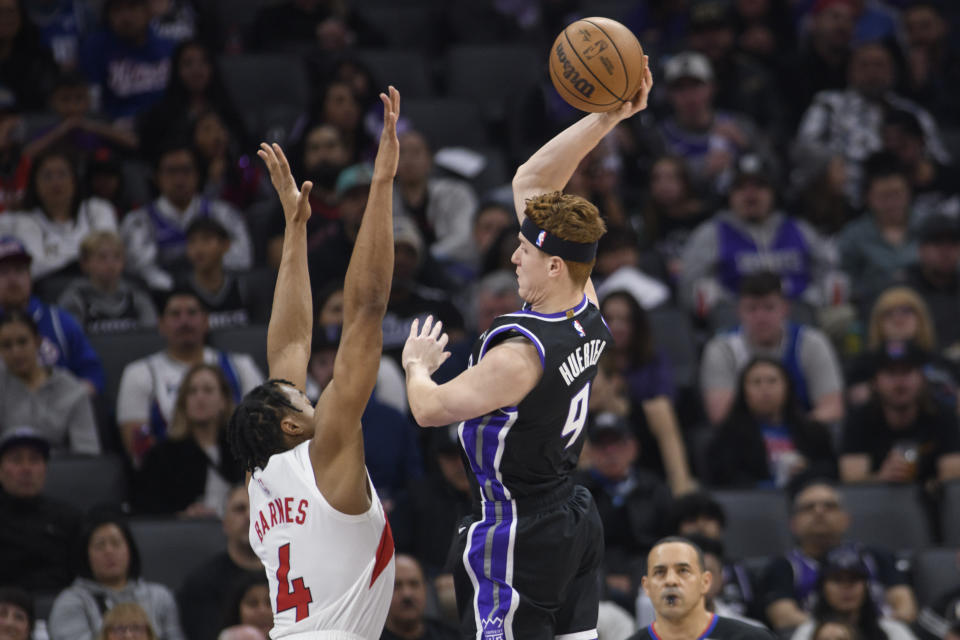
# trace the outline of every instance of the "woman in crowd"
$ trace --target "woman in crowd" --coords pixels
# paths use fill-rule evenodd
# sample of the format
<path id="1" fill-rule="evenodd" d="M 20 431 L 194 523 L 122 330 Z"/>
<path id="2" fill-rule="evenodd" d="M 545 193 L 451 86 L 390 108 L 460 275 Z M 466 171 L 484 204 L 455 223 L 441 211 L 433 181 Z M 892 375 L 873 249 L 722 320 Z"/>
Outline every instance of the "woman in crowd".
<path id="1" fill-rule="evenodd" d="M 347 152 L 348 164 L 362 161 L 368 157 L 371 149 L 372 141 L 365 129 L 363 121 L 363 106 L 350 83 L 340 80 L 333 80 L 324 87 L 313 111 L 312 124 L 332 124 L 340 133 Z"/>
<path id="2" fill-rule="evenodd" d="M 122 602 L 107 611 L 103 618 L 103 625 L 96 640 L 126 640 L 132 638 L 138 640 L 158 640 L 158 636 L 150 622 L 148 615 L 140 605 L 134 602 Z"/>
<path id="3" fill-rule="evenodd" d="M 825 426 L 808 420 L 800 409 L 788 372 L 778 360 L 758 356 L 747 365 L 740 376 L 737 396 L 729 416 L 719 428 L 710 443 L 707 459 L 707 481 L 711 486 L 784 487 L 797 473 L 806 472 L 817 476 L 836 477 L 837 467 L 829 431 Z"/>
<path id="4" fill-rule="evenodd" d="M 937 355 L 938 347 L 935 330 L 928 307 L 920 296 L 908 287 L 898 286 L 887 289 L 877 299 L 871 311 L 866 340 L 866 353 L 854 360 L 847 374 L 847 396 L 850 403 L 856 405 L 866 403 L 870 394 L 869 381 L 873 376 L 871 354 L 890 341 L 912 342 L 918 347 L 928 353 L 930 360 L 924 368 L 925 377 L 935 398 L 949 407 L 958 406 L 958 372 L 951 362 Z"/>
<path id="5" fill-rule="evenodd" d="M 264 575 L 242 581 L 233 592 L 224 617 L 224 628 L 240 625 L 249 625 L 262 631 L 264 635 L 268 637 L 269 632 L 273 625 L 273 614 L 268 581 Z"/>
<path id="6" fill-rule="evenodd" d="M 226 441 L 226 426 L 233 410 L 232 391 L 221 369 L 215 365 L 202 363 L 193 366 L 184 377 L 179 390 L 167 439 L 152 447 L 145 458 L 137 480 L 137 507 L 141 512 L 197 517 L 220 516 L 231 486 L 243 480 L 242 470 L 235 460 Z"/>
<path id="7" fill-rule="evenodd" d="M 814 632 L 822 621 L 840 620 L 854 627 L 860 640 L 917 640 L 907 626 L 900 622 L 883 616 L 870 594 L 868 583 L 869 571 L 858 552 L 847 547 L 841 547 L 829 553 L 822 566 L 816 590 L 816 601 L 811 618 L 796 629 L 791 640 L 813 640 Z M 819 632 L 823 634 L 822 627 Z"/>
<path id="8" fill-rule="evenodd" d="M 82 184 L 76 163 L 65 150 L 53 149 L 39 155 L 32 165 L 22 210 L 10 212 L 0 218 L 0 235 L 14 235 L 21 241 L 32 258 L 31 274 L 35 281 L 54 275 L 79 275 L 80 244 L 89 233 L 100 230 L 117 231 L 117 217 L 114 208 L 108 201 L 97 198 L 84 199 L 80 189 Z"/>
<path id="9" fill-rule="evenodd" d="M 130 529 L 121 517 L 110 514 L 100 514 L 91 519 L 80 536 L 78 552 L 78 576 L 72 585 L 59 594 L 54 602 L 48 621 L 50 640 L 92 640 L 103 626 L 105 613 L 121 602 L 135 602 L 145 611 L 150 624 L 156 631 L 156 640 L 184 640 L 174 596 L 167 587 L 140 579 L 140 557 Z"/>
<path id="10" fill-rule="evenodd" d="M 139 130 L 141 149 L 146 156 L 153 156 L 170 138 L 189 135 L 190 123 L 203 113 L 212 110 L 219 114 L 233 138 L 244 148 L 249 148 L 250 144 L 244 121 L 234 105 L 222 81 L 210 50 L 199 40 L 186 40 L 179 45 L 172 57 L 167 88 L 163 98 L 143 115 L 139 123 Z"/>
<path id="11" fill-rule="evenodd" d="M 694 229 L 706 219 L 707 213 L 703 201 L 696 197 L 688 170 L 682 159 L 675 156 L 663 156 L 655 161 L 650 170 L 647 201 L 642 210 L 640 225 L 641 246 L 645 249 L 652 249 L 656 251 L 674 280 L 678 278 L 682 269 L 681 254 L 687 240 Z"/>
<path id="12" fill-rule="evenodd" d="M 237 140 L 233 136 L 222 115 L 215 110 L 208 110 L 199 114 L 193 122 L 191 139 L 200 156 L 206 164 L 205 171 L 206 183 L 202 190 L 204 195 L 209 198 L 227 201 L 241 211 L 245 210 L 258 199 L 265 196 L 260 163 L 255 161 L 250 155 L 239 153 Z"/>
<path id="13" fill-rule="evenodd" d="M 690 491 L 694 486 L 687 462 L 686 450 L 681 436 L 678 421 L 672 404 L 674 393 L 672 369 L 664 354 L 655 350 L 648 316 L 631 294 L 623 291 L 613 291 L 606 295 L 601 303 L 601 310 L 613 336 L 614 344 L 607 347 L 613 355 L 615 373 L 622 377 L 629 402 L 627 410 L 633 417 L 632 423 L 636 429 L 641 451 L 639 465 L 657 470 L 661 466 L 675 495 Z"/>
<path id="14" fill-rule="evenodd" d="M 31 426 L 46 437 L 54 449 L 86 454 L 100 454 L 100 443 L 87 383 L 81 381 L 65 369 L 58 367 L 46 367 L 40 361 L 41 338 L 33 318 L 22 311 L 11 309 L 0 315 L 0 352 L 4 365 L 0 375 L 0 423 L 4 428 L 20 425 Z"/>

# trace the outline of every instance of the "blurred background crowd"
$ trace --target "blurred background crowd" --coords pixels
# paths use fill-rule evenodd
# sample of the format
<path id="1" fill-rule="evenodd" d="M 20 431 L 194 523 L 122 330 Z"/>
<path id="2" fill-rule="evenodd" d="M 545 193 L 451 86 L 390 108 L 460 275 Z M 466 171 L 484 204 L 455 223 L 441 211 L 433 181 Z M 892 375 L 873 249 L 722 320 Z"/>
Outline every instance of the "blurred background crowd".
<path id="1" fill-rule="evenodd" d="M 630 26 L 648 52 L 656 79 L 649 109 L 621 125 L 584 159 L 566 189 L 598 204 L 610 230 L 600 243 L 594 278 L 613 340 L 600 360 L 579 479 L 594 494 L 607 532 L 601 639 L 620 640 L 653 618 L 640 584 L 647 548 L 663 534 L 696 535 L 716 576 L 710 607 L 770 627 L 783 638 L 960 639 L 960 172 L 960 3 L 900 0 L 0 0 L 0 572 L 0 628 L 10 637 L 62 640 L 133 637 L 196 640 L 262 638 L 272 624 L 265 577 L 247 539 L 249 510 L 241 472 L 223 438 L 233 404 L 266 376 L 265 335 L 283 237 L 283 217 L 255 148 L 261 139 L 283 144 L 298 180 L 312 180 L 309 256 L 316 319 L 307 393 L 315 399 L 330 380 L 342 319 L 342 280 L 365 206 L 381 117 L 376 94 L 390 83 L 401 91 L 400 160 L 394 196 L 396 258 L 378 384 L 363 419 L 367 466 L 388 510 L 399 553 L 396 591 L 384 638 L 448 638 L 455 617 L 447 551 L 456 523 L 471 507 L 455 426 L 421 431 L 410 420 L 398 357 L 412 320 L 432 314 L 444 321 L 453 355 L 435 377 L 449 380 L 466 366 L 471 345 L 497 315 L 519 308 L 511 254 L 518 240 L 510 186 L 513 169 L 556 133 L 582 116 L 559 98 L 546 75 L 547 51 L 557 32 L 578 17 L 605 15 Z"/>

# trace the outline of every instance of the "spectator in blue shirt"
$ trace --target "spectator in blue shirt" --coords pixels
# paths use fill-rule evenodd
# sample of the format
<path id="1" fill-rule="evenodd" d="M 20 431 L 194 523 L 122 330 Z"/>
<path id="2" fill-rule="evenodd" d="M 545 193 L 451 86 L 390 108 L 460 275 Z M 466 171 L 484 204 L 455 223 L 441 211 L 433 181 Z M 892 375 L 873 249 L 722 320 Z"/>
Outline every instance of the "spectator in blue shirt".
<path id="1" fill-rule="evenodd" d="M 104 374 L 101 362 L 76 320 L 68 313 L 60 308 L 46 303 L 32 295 L 32 280 L 30 274 L 30 264 L 32 259 L 20 241 L 11 236 L 2 236 L 0 240 L 0 312 L 9 309 L 19 309 L 29 314 L 37 324 L 41 340 L 39 354 L 44 365 L 66 368 L 88 385 L 91 395 L 103 390 Z"/>
<path id="2" fill-rule="evenodd" d="M 104 6 L 104 27 L 85 42 L 81 54 L 81 66 L 84 73 L 100 92 L 102 110 L 113 119 L 132 119 L 162 97 L 167 81 L 174 43 L 154 33 L 150 28 L 151 13 L 147 0 L 107 0 Z"/>

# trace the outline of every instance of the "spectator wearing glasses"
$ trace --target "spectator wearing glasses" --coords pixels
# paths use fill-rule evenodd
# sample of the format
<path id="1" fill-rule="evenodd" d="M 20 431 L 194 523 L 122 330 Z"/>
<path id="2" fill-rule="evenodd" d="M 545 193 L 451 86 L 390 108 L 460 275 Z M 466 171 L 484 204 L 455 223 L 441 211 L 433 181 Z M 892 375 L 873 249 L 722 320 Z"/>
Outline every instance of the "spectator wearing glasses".
<path id="1" fill-rule="evenodd" d="M 851 524 L 851 516 L 844 506 L 840 494 L 830 480 L 812 479 L 798 489 L 791 501 L 790 527 L 798 545 L 790 552 L 771 561 L 761 575 L 759 592 L 764 600 L 765 613 L 770 624 L 777 632 L 784 632 L 808 621 L 816 599 L 816 588 L 823 562 L 829 552 L 837 548 L 848 547 L 859 552 L 868 570 L 868 590 L 877 606 L 892 617 L 903 622 L 912 622 L 917 616 L 916 598 L 906 576 L 896 568 L 892 554 L 883 550 L 864 547 L 856 542 L 844 544 L 844 538 Z"/>

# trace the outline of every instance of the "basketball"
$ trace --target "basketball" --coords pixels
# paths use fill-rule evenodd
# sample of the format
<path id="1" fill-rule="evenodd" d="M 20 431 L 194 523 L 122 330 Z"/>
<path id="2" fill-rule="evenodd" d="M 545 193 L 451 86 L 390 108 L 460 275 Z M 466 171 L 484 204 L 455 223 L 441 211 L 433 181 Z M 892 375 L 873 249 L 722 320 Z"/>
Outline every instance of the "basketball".
<path id="1" fill-rule="evenodd" d="M 549 56 L 549 72 L 553 85 L 566 102 L 580 110 L 590 112 L 603 112 L 616 109 L 636 95 L 645 71 L 643 50 L 638 40 L 630 30 L 619 22 L 603 17 L 592 17 L 575 21 L 566 27 L 556 38 Z"/>

